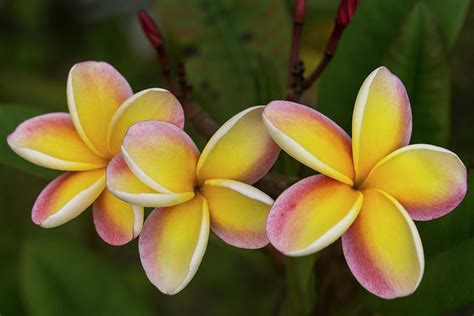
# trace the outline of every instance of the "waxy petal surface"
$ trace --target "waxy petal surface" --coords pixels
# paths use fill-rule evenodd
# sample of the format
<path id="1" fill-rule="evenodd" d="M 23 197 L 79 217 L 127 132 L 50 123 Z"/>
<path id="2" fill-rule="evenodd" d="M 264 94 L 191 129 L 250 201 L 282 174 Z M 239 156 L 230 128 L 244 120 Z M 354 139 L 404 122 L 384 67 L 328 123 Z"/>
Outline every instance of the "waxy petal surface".
<path id="1" fill-rule="evenodd" d="M 211 138 L 200 156 L 197 168 L 197 175 L 200 182 L 210 179 L 229 179 L 252 184 L 256 182 L 268 172 L 277 158 L 280 150 L 267 131 L 262 119 L 263 106 L 257 106 L 245 110 L 236 115 L 226 122 Z"/>
<path id="2" fill-rule="evenodd" d="M 32 219 L 34 223 L 46 228 L 55 227 L 61 225 L 78 216 L 97 199 L 105 187 L 105 169 L 98 169 L 98 170 L 74 172 L 67 172 L 61 175 L 48 184 L 39 195 L 32 209 Z"/>
<path id="3" fill-rule="evenodd" d="M 172 124 L 160 121 L 145 121 L 133 125 L 128 131 L 124 139 L 122 146 L 122 153 L 128 165 L 134 174 L 144 183 L 151 188 L 160 193 L 176 193 L 193 192 L 195 183 L 195 173 L 199 152 L 197 148 L 191 139 L 186 133 L 176 126 Z"/>
<path id="4" fill-rule="evenodd" d="M 283 192 L 273 205 L 267 220 L 267 234 L 270 241 L 277 249 L 287 255 L 294 256 L 303 256 L 319 251 L 338 239 L 348 228 L 356 218 L 362 205 L 363 198 L 361 193 L 354 190 L 349 186 L 323 175 L 316 175 L 299 181 Z"/>
<path id="5" fill-rule="evenodd" d="M 129 168 L 124 159 L 122 154 L 118 153 L 110 162 L 107 168 L 107 187 L 115 196 L 122 200 L 132 204 L 147 207 L 164 207 L 179 204 L 188 201 L 194 197 L 194 192 L 176 193 L 159 193 L 147 186 L 137 178 Z"/>
<path id="6" fill-rule="evenodd" d="M 171 295 L 178 293 L 190 282 L 199 267 L 207 246 L 209 234 L 209 213 L 206 201 L 199 195 L 193 199 L 183 204 L 170 207 L 156 209 L 147 217 L 141 234 L 139 238 L 139 251 L 142 264 L 148 278 L 161 292 Z"/>
<path id="7" fill-rule="evenodd" d="M 268 244 L 268 239 L 266 235 L 265 228 L 266 219 L 271 207 L 273 200 L 267 195 L 254 187 L 244 183 L 232 180 L 222 179 L 206 180 L 201 188 L 201 192 L 208 203 L 211 219 L 211 228 L 222 240 L 231 245 L 242 248 L 253 249 L 262 248 Z"/>
<path id="8" fill-rule="evenodd" d="M 356 176 L 356 183 L 362 182 L 375 164 L 390 153 L 399 148 L 408 144 L 411 136 L 412 126 L 412 117 L 409 99 L 403 83 L 385 67 L 380 67 L 372 72 L 364 82 L 359 91 L 356 101 L 353 115 L 352 130 L 352 142 L 354 165 Z"/>
<path id="9" fill-rule="evenodd" d="M 286 101 L 273 101 L 266 106 L 263 116 L 266 127 L 272 137 L 279 146 L 291 156 L 307 166 L 323 174 L 347 184 L 352 185 L 354 176 L 352 157 L 351 141 L 348 135 L 334 122 L 322 114 L 310 108 L 300 104 Z"/>
<path id="10" fill-rule="evenodd" d="M 68 113 L 52 113 L 35 117 L 27 120 L 20 124 L 13 133 L 8 136 L 7 141 L 12 150 L 24 159 L 43 167 L 59 170 L 71 171 L 90 170 L 105 167 L 107 162 L 93 153 L 84 143 L 77 133 L 70 117 Z"/>
<path id="11" fill-rule="evenodd" d="M 398 200 L 415 220 L 430 220 L 445 215 L 454 209 L 463 199 L 467 190 L 467 169 L 457 155 L 450 151 L 436 146 L 421 144 L 417 144 L 404 147 L 392 153 L 377 164 L 362 185 L 363 188 L 372 188 L 380 189 L 388 193 Z"/>
<path id="12" fill-rule="evenodd" d="M 118 246 L 126 244 L 135 238 L 140 234 L 143 224 L 144 211 L 143 207 L 129 204 L 117 198 L 108 190 L 104 190 L 97 200 L 93 203 L 93 220 L 97 232 L 102 239 L 109 244 Z"/>
<path id="13" fill-rule="evenodd" d="M 156 88 L 152 88 L 141 91 L 135 94 L 126 100 L 118 109 L 112 118 L 108 131 L 108 141 L 109 151 L 114 154 L 119 151 L 123 138 L 130 127 L 137 122 L 149 120 L 156 120 L 165 121 L 181 128 L 184 126 L 184 113 L 181 105 L 174 95 L 167 90 Z"/>
<path id="14" fill-rule="evenodd" d="M 132 91 L 128 83 L 120 73 L 112 66 L 104 62 L 87 61 L 79 63 L 72 67 L 69 73 L 67 85 L 67 95 L 69 111 L 74 124 L 80 136 L 89 148 L 97 154 L 103 157 L 109 157 L 113 154 L 109 152 L 107 144 L 107 133 L 110 122 L 114 114 L 121 104 L 132 95 Z"/>
<path id="15" fill-rule="evenodd" d="M 390 299 L 409 295 L 415 291 L 421 280 L 424 269 L 424 258 L 422 244 L 417 229 L 410 217 L 401 204 L 397 202 L 394 198 L 379 190 L 368 190 L 363 192 L 364 200 L 362 208 L 358 217 L 342 238 L 344 254 L 350 269 L 361 285 L 370 292 L 383 298 Z"/>

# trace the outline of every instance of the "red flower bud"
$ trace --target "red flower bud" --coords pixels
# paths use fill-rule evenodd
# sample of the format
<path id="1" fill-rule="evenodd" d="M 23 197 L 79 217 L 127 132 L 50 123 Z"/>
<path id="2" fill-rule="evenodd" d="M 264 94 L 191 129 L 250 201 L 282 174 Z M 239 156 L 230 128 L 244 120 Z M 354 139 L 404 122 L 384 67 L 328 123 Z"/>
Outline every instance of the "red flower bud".
<path id="1" fill-rule="evenodd" d="M 341 0 L 339 6 L 336 18 L 336 22 L 337 26 L 343 29 L 349 24 L 354 14 L 359 3 L 359 0 Z"/>
<path id="2" fill-rule="evenodd" d="M 294 22 L 302 24 L 304 21 L 305 11 L 306 13 L 307 0 L 295 0 L 294 13 L 293 20 Z"/>
<path id="3" fill-rule="evenodd" d="M 138 16 L 143 30 L 150 42 L 155 48 L 160 48 L 163 44 L 163 38 L 161 33 L 157 25 L 153 19 L 146 11 L 142 10 L 138 12 Z"/>

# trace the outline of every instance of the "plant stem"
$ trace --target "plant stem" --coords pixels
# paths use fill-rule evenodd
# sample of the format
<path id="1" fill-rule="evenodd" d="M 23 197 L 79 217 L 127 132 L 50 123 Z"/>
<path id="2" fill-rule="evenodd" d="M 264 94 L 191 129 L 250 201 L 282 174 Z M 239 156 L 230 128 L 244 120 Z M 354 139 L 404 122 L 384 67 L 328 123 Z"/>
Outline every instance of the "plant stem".
<path id="1" fill-rule="evenodd" d="M 302 78 L 304 67 L 299 59 L 299 53 L 301 44 L 301 40 L 307 4 L 307 0 L 295 0 L 293 16 L 293 25 L 289 66 L 288 74 L 287 93 L 286 99 L 292 101 L 297 101 L 302 93 L 301 87 Z"/>
<path id="2" fill-rule="evenodd" d="M 164 46 L 164 42 L 163 37 L 160 30 L 155 22 L 147 12 L 141 9 L 138 13 L 139 19 L 144 33 L 147 37 L 151 45 L 155 48 L 161 68 L 162 73 L 165 80 L 170 90 L 173 94 L 176 93 L 176 87 L 174 81 L 172 77 L 170 63 Z"/>

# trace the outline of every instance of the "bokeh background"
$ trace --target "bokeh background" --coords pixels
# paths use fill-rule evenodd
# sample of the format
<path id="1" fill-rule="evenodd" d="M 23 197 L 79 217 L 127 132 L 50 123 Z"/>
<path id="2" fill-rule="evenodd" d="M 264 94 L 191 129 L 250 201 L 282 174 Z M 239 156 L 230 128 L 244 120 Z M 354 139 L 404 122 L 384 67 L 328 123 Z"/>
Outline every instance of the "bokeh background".
<path id="1" fill-rule="evenodd" d="M 464 202 L 450 215 L 432 222 L 417 223 L 425 249 L 426 263 L 425 275 L 417 293 L 407 298 L 385 301 L 370 295 L 359 286 L 344 263 L 338 242 L 314 256 L 277 262 L 264 251 L 248 251 L 231 248 L 212 235 L 205 257 L 195 278 L 185 290 L 173 297 L 163 295 L 148 282 L 139 262 L 136 240 L 123 247 L 106 246 L 95 233 L 90 209 L 71 222 L 54 229 L 41 229 L 31 222 L 30 213 L 35 197 L 57 173 L 33 166 L 15 155 L 7 146 L 5 138 L 24 119 L 46 112 L 67 111 L 65 91 L 67 74 L 73 63 L 86 60 L 104 60 L 115 66 L 129 81 L 135 91 L 154 86 L 165 87 L 155 56 L 141 32 L 136 16 L 138 9 L 146 9 L 159 20 L 172 59 L 186 61 L 195 99 L 220 123 L 244 108 L 284 97 L 291 24 L 291 1 L 281 0 L 75 0 L 0 0 L 0 315 L 415 315 L 472 315 L 474 311 L 474 195 L 471 188 Z M 474 7 L 469 0 L 362 0 L 353 21 L 344 34 L 335 57 L 318 84 L 303 96 L 302 102 L 323 112 L 349 131 L 354 100 L 362 81 L 376 66 L 386 65 L 404 81 L 410 97 L 414 115 L 414 132 L 412 141 L 442 145 L 458 153 L 466 164 L 472 168 L 474 161 Z M 312 70 L 320 58 L 331 29 L 338 0 L 310 0 L 304 33 L 302 55 L 307 68 Z M 300 169 L 294 161 L 282 154 L 274 169 L 292 176 Z M 187 128 L 199 144 L 204 144 L 198 135 Z M 469 181 L 472 189 L 474 178 L 470 174 Z"/>

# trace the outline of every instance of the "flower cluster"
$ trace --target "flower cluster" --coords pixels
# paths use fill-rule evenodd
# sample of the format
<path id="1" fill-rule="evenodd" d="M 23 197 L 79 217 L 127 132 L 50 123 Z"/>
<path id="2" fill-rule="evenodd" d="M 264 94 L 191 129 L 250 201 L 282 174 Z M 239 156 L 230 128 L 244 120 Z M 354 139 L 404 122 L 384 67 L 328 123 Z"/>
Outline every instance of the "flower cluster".
<path id="1" fill-rule="evenodd" d="M 282 253 L 291 256 L 300 256 L 317 252 L 341 237 L 346 260 L 356 279 L 369 291 L 381 297 L 390 298 L 408 295 L 416 289 L 422 277 L 424 266 L 422 243 L 413 220 L 430 220 L 447 214 L 461 202 L 467 190 L 465 167 L 455 154 L 445 149 L 425 144 L 408 145 L 412 126 L 410 105 L 406 91 L 399 79 L 383 67 L 376 69 L 364 82 L 357 97 L 353 116 L 352 139 L 331 120 L 313 109 L 289 101 L 273 101 L 267 105 L 248 108 L 228 120 L 211 138 L 201 153 L 190 137 L 183 131 L 184 115 L 179 101 L 167 90 L 155 88 L 133 94 L 128 82 L 109 64 L 101 62 L 84 62 L 76 65 L 70 71 L 67 84 L 68 113 L 55 113 L 38 116 L 23 122 L 7 139 L 10 146 L 18 155 L 40 166 L 65 171 L 41 192 L 32 209 L 32 221 L 43 227 L 55 227 L 75 218 L 92 204 L 94 224 L 99 235 L 110 245 L 124 245 L 139 236 L 139 251 L 141 262 L 150 281 L 163 293 L 176 294 L 189 283 L 198 269 L 206 249 L 210 230 L 231 246 L 250 249 L 262 248 L 269 242 Z M 281 148 L 298 161 L 321 174 L 301 180 L 286 190 L 275 202 L 266 194 L 252 185 L 267 173 L 277 158 Z M 144 207 L 155 207 L 144 221 Z"/>

